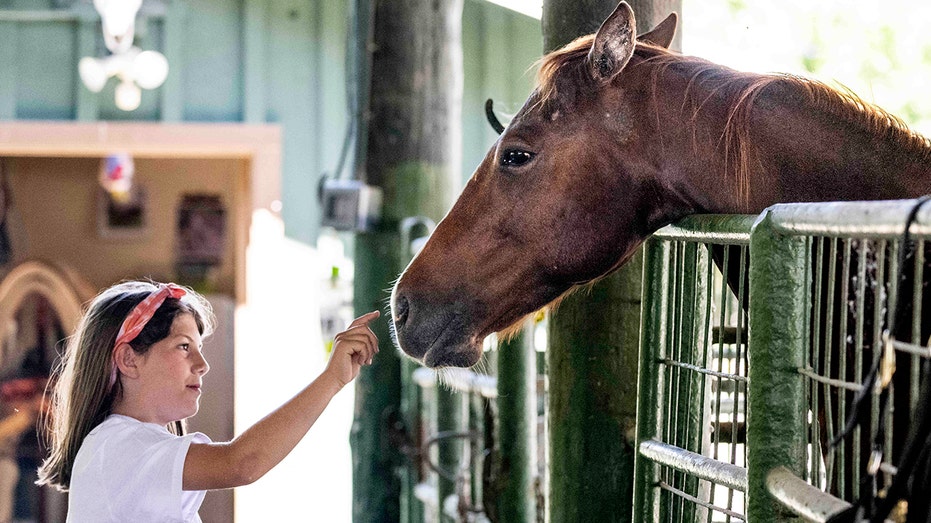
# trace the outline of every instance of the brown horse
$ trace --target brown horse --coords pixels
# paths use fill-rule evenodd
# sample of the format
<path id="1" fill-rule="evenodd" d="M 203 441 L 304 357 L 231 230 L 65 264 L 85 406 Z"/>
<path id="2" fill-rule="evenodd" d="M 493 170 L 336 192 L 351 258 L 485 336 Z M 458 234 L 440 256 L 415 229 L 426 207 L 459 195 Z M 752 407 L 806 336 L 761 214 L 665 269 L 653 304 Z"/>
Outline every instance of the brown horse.
<path id="1" fill-rule="evenodd" d="M 538 87 L 509 124 L 464 189 L 460 198 L 395 285 L 391 299 L 396 342 L 405 353 L 429 367 L 470 366 L 480 360 L 483 337 L 516 325 L 526 315 L 552 303 L 572 289 L 602 277 L 626 262 L 650 233 L 691 213 L 757 213 L 777 202 L 913 198 L 931 191 L 931 147 L 928 140 L 907 130 L 898 119 L 854 96 L 805 78 L 745 73 L 668 51 L 677 20 L 673 14 L 652 31 L 637 38 L 633 11 L 623 1 L 595 35 L 583 37 L 541 59 Z"/>

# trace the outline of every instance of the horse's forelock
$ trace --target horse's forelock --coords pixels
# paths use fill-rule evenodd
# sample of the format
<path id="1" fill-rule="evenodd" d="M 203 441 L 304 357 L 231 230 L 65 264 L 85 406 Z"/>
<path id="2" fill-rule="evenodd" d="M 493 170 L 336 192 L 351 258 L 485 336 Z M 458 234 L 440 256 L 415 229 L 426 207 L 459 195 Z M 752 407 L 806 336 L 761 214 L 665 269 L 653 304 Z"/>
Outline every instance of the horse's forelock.
<path id="1" fill-rule="evenodd" d="M 562 71 L 572 68 L 578 71 L 583 63 L 594 41 L 594 35 L 590 34 L 578 38 L 561 48 L 545 55 L 537 63 L 538 68 L 537 79 L 537 92 L 539 96 L 538 103 L 545 105 L 556 100 L 559 94 L 558 80 Z"/>
<path id="2" fill-rule="evenodd" d="M 593 44 L 595 35 L 589 34 L 578 38 L 563 47 L 545 55 L 534 64 L 538 70 L 536 78 L 537 82 L 536 93 L 538 97 L 537 103 L 543 106 L 554 104 L 558 104 L 557 100 L 561 98 L 570 99 L 578 93 L 579 89 L 591 86 L 594 82 L 590 76 L 585 61 Z M 643 41 L 637 41 L 636 55 L 644 59 L 649 59 L 674 54 L 665 48 Z"/>

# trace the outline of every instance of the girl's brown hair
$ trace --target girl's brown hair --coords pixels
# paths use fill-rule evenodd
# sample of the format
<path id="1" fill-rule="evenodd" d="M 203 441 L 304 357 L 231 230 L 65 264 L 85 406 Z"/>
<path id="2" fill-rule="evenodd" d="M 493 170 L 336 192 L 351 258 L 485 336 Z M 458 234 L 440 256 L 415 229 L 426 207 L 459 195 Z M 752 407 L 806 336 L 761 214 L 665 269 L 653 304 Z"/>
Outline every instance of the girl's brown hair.
<path id="1" fill-rule="evenodd" d="M 51 408 L 43 417 L 48 439 L 49 455 L 39 469 L 38 485 L 51 485 L 63 491 L 68 491 L 75 457 L 85 437 L 111 413 L 115 401 L 122 393 L 120 378 L 111 389 L 109 383 L 112 366 L 112 352 L 118 331 L 129 312 L 157 288 L 156 284 L 140 281 L 131 281 L 118 284 L 104 291 L 93 299 L 68 342 L 65 353 L 52 378 Z M 213 331 L 215 320 L 210 304 L 196 292 L 186 289 L 187 293 L 182 299 L 167 298 L 136 338 L 129 343 L 136 353 L 144 355 L 153 344 L 167 337 L 175 317 L 180 314 L 192 314 L 202 336 L 206 337 Z M 184 433 L 183 421 L 176 421 L 167 428 L 176 435 Z"/>

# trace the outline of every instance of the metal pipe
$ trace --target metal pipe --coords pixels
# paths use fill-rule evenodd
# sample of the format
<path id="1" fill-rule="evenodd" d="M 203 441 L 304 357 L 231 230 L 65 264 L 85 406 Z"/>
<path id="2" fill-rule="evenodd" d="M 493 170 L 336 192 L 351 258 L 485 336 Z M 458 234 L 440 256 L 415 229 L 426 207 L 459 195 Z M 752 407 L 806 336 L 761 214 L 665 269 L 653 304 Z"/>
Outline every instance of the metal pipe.
<path id="1" fill-rule="evenodd" d="M 496 509 L 498 514 L 489 514 L 496 520 L 517 523 L 532 523 L 538 520 L 534 485 L 537 469 L 537 436 L 536 353 L 533 344 L 534 320 L 526 320 L 520 332 L 501 344 L 497 353 L 498 395 L 497 406 L 500 420 L 498 424 L 498 457 L 499 471 Z"/>
<path id="2" fill-rule="evenodd" d="M 805 354 L 809 351 L 810 311 L 806 298 L 811 292 L 811 269 L 808 239 L 778 234 L 779 221 L 767 210 L 757 221 L 751 234 L 750 289 L 750 345 L 752 349 L 749 371 L 749 408 L 747 423 L 747 461 L 750 489 L 747 493 L 748 521 L 783 521 L 784 517 L 765 489 L 765 474 L 776 466 L 785 466 L 800 476 L 805 474 L 807 460 L 808 428 L 804 414 L 808 407 L 805 397 L 805 378 L 796 371 L 805 365 Z"/>
<path id="3" fill-rule="evenodd" d="M 897 239 L 904 233 L 903 227 L 915 204 L 915 200 L 891 200 L 886 201 L 852 202 L 831 202 L 780 204 L 770 207 L 767 212 L 772 218 L 775 233 L 791 235 L 817 235 L 829 237 L 858 236 L 868 236 L 872 239 Z M 931 207 L 925 205 L 918 212 L 910 230 L 913 235 L 931 235 Z"/>
<path id="4" fill-rule="evenodd" d="M 770 494 L 784 506 L 809 521 L 819 523 L 827 522 L 834 515 L 850 507 L 848 502 L 834 497 L 809 484 L 796 476 L 786 468 L 781 466 L 775 468 L 768 473 L 766 479 L 766 486 Z"/>
<path id="5" fill-rule="evenodd" d="M 722 244 L 727 245 L 748 245 L 750 240 L 750 231 L 757 215 L 691 215 L 654 233 L 653 237 L 669 241 L 681 241 Z"/>
<path id="6" fill-rule="evenodd" d="M 639 451 L 640 455 L 654 462 L 689 474 L 725 487 L 743 492 L 747 492 L 747 469 L 733 464 L 723 462 L 655 440 L 649 440 L 640 442 Z"/>
<path id="7" fill-rule="evenodd" d="M 668 272 L 664 270 L 669 257 L 668 244 L 655 237 L 646 242 L 644 253 L 643 294 L 640 335 L 640 350 L 639 387 L 636 428 L 637 432 L 636 443 L 638 450 L 643 443 L 659 436 L 665 422 L 661 415 L 661 407 L 664 403 L 665 377 L 660 362 L 664 355 L 668 335 L 665 328 L 667 317 L 666 303 L 669 298 Z M 652 521 L 659 509 L 659 493 L 654 487 L 659 480 L 656 465 L 637 452 L 635 456 L 634 521 Z"/>

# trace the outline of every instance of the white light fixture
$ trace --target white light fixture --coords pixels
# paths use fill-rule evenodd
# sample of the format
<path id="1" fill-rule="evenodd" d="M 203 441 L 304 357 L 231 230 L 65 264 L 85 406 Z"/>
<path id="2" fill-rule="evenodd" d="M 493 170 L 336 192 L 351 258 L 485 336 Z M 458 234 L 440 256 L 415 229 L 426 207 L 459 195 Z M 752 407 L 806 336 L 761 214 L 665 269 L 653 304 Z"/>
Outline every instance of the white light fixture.
<path id="1" fill-rule="evenodd" d="M 115 103 L 118 108 L 125 111 L 131 111 L 136 109 L 140 105 L 141 99 L 141 90 L 136 84 L 131 81 L 122 80 L 115 88 Z"/>
<path id="2" fill-rule="evenodd" d="M 115 92 L 115 102 L 118 108 L 127 111 L 135 110 L 141 102 L 141 94 L 140 87 L 146 89 L 156 89 L 165 81 L 168 73 L 168 63 L 164 55 L 155 51 L 143 51 L 133 45 L 135 17 L 141 5 L 142 0 L 94 0 L 94 5 L 101 17 L 105 43 L 112 54 L 103 58 L 83 57 L 79 63 L 79 74 L 86 87 L 93 92 L 100 92 L 106 84 L 109 78 L 115 76 L 120 80 Z"/>

